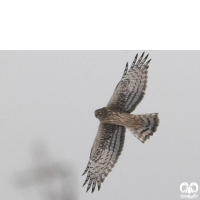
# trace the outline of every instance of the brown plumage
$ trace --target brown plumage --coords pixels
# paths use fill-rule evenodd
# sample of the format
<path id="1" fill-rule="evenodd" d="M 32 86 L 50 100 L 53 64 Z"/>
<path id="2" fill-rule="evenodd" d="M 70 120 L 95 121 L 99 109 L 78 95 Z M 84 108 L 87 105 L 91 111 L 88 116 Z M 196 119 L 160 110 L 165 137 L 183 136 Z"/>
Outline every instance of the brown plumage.
<path id="1" fill-rule="evenodd" d="M 129 70 L 128 69 L 128 63 L 127 63 L 121 80 L 118 84 L 107 106 L 103 108 L 99 109 L 95 111 L 95 116 L 100 120 L 100 124 L 93 146 L 91 150 L 89 162 L 83 175 L 87 172 L 87 176 L 83 186 L 89 181 L 87 191 L 88 191 L 92 185 L 92 192 L 94 192 L 97 183 L 98 186 L 98 190 L 100 190 L 101 184 L 105 178 L 112 169 L 117 161 L 122 151 L 124 143 L 126 127 L 136 137 L 143 143 L 153 135 L 157 128 L 159 123 L 158 113 L 150 114 L 136 115 L 130 114 L 136 107 L 144 97 L 146 87 L 147 79 L 147 69 L 148 69 L 150 60 L 146 62 L 148 55 L 143 59 L 144 53 L 143 53 L 137 62 L 137 54 Z"/>

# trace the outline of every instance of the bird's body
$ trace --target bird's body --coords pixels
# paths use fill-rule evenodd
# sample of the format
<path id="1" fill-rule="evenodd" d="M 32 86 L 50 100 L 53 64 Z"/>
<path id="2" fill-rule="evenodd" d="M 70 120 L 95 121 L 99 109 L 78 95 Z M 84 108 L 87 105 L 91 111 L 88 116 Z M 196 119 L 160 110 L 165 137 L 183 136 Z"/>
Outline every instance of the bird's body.
<path id="1" fill-rule="evenodd" d="M 112 124 L 119 125 L 123 126 L 127 128 L 132 128 L 137 127 L 143 123 L 141 119 L 137 118 L 138 117 L 132 114 L 126 113 L 122 113 L 114 111 L 111 110 L 104 107 L 104 108 L 101 109 L 97 110 L 99 112 L 100 110 L 103 111 L 104 109 L 104 113 L 105 113 L 103 117 L 100 117 L 96 116 L 100 121 L 102 123 L 107 123 Z"/>
<path id="2" fill-rule="evenodd" d="M 146 62 L 148 55 L 143 59 L 144 52 L 137 62 L 137 54 L 129 70 L 128 69 L 128 63 L 127 63 L 121 80 L 118 84 L 107 106 L 102 108 L 95 111 L 95 115 L 100 121 L 99 127 L 93 146 L 91 150 L 90 157 L 88 164 L 83 174 L 88 172 L 84 185 L 89 181 L 87 189 L 88 192 L 92 184 L 92 193 L 96 186 L 97 184 L 100 191 L 101 184 L 112 169 L 117 161 L 122 151 L 124 144 L 125 134 L 126 128 L 137 138 L 143 143 L 153 135 L 157 128 L 159 124 L 159 119 L 157 113 L 136 115 L 130 113 L 133 111 L 143 98 L 145 92 L 147 80 L 147 69 L 148 69 L 150 60 Z"/>

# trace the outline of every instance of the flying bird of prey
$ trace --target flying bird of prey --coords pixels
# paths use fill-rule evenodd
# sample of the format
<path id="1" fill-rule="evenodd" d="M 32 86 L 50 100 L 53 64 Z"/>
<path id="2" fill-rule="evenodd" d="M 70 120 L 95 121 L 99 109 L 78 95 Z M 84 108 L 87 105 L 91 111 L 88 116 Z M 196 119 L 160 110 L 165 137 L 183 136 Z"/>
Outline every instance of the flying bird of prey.
<path id="1" fill-rule="evenodd" d="M 92 184 L 92 191 L 93 193 L 97 184 L 99 191 L 101 187 L 101 184 L 115 165 L 122 151 L 124 144 L 125 134 L 126 128 L 137 138 L 143 143 L 152 136 L 158 127 L 159 123 L 158 113 L 148 114 L 142 114 L 138 115 L 130 114 L 136 107 L 140 103 L 144 96 L 147 82 L 147 70 L 149 66 L 151 59 L 146 62 L 148 55 L 143 59 L 144 53 L 141 56 L 137 61 L 138 53 L 135 57 L 130 69 L 128 69 L 128 63 L 126 64 L 124 72 L 122 77 L 120 81 L 116 87 L 112 96 L 106 107 L 104 107 L 95 111 L 95 115 L 100 121 L 98 131 L 91 150 L 89 161 L 83 175 L 88 171 L 87 176 L 83 186 L 89 181 L 86 193 L 90 188 Z"/>

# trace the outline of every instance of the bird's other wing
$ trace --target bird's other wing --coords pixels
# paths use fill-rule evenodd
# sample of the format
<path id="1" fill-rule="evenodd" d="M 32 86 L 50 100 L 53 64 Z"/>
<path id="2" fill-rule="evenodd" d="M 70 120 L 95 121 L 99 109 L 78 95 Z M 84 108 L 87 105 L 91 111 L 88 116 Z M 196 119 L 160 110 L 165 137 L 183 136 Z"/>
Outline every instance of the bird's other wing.
<path id="1" fill-rule="evenodd" d="M 112 109 L 120 112 L 124 112 L 131 113 L 136 107 L 144 97 L 147 81 L 147 70 L 149 66 L 149 61 L 150 63 L 151 59 L 146 62 L 148 55 L 143 59 L 144 53 L 141 56 L 137 61 L 138 54 L 136 55 L 134 60 L 129 70 L 128 69 L 128 62 L 126 65 L 122 78 L 115 89 L 115 90 L 107 106 L 108 107 Z"/>
<path id="2" fill-rule="evenodd" d="M 100 123 L 100 124 L 94 143 L 90 154 L 90 158 L 87 166 L 83 174 L 83 175 L 87 172 L 87 176 L 83 186 L 89 181 L 86 193 L 90 188 L 92 184 L 92 191 L 93 193 L 97 184 L 98 186 L 98 190 L 100 190 L 101 184 L 107 176 L 110 171 L 111 171 L 118 159 L 122 151 L 124 145 L 125 133 L 125 127 L 117 125 L 104 123 Z"/>

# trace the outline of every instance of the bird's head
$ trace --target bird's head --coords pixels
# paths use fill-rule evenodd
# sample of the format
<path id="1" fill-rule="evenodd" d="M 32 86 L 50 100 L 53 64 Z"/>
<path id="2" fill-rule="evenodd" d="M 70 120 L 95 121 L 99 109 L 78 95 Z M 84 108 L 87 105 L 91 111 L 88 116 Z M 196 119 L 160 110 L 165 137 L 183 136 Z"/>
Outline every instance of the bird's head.
<path id="1" fill-rule="evenodd" d="M 106 114 L 106 110 L 105 107 L 102 108 L 95 111 L 95 117 L 99 119 L 100 120 L 104 118 Z"/>

